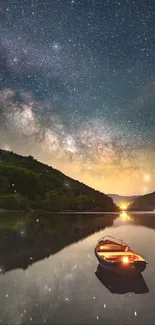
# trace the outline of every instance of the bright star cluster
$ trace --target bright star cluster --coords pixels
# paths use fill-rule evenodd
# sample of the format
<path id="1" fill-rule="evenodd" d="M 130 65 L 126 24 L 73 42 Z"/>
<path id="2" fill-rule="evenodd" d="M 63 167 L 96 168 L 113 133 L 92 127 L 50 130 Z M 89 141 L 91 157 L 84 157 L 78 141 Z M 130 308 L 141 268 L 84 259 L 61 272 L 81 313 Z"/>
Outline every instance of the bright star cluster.
<path id="1" fill-rule="evenodd" d="M 10 150 L 25 155 L 32 155 L 37 159 L 54 167 L 72 177 L 106 193 L 131 194 L 142 194 L 154 191 L 155 187 L 155 76 L 155 24 L 154 20 L 155 6 L 154 1 L 114 0 L 97 1 L 68 0 L 64 1 L 56 0 L 34 0 L 29 2 L 22 0 L 1 0 L 0 5 L 0 148 Z"/>

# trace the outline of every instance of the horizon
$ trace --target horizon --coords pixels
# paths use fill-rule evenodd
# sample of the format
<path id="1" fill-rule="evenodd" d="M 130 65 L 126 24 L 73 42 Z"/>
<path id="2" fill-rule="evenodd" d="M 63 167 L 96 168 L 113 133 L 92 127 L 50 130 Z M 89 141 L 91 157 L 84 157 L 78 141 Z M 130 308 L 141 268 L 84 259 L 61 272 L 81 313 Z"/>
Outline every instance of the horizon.
<path id="1" fill-rule="evenodd" d="M 122 3 L 116 0 L 94 1 L 85 1 L 67 0 L 63 2 L 56 0 L 46 0 L 40 3 L 36 0 L 30 4 L 22 0 L 17 0 L 8 2 L 2 1 L 0 7 L 0 14 L 3 18 L 0 23 L 0 147 L 16 152 L 22 155 L 34 155 L 36 159 L 54 167 L 70 177 L 83 182 L 89 186 L 105 193 L 118 193 L 122 195 L 142 195 L 152 192 L 155 188 L 155 154 L 154 150 L 155 138 L 155 96 L 155 78 L 154 5 L 151 0 L 146 2 L 126 1 Z"/>
<path id="2" fill-rule="evenodd" d="M 141 196 L 140 194 L 128 195 L 121 195 L 118 193 L 110 193 L 102 192 L 102 191 L 100 192 L 108 196 L 113 196 L 128 197 L 134 197 L 138 196 L 137 197 Z M 18 155 L 22 157 L 27 157 L 27 158 L 31 155 L 21 155 L 15 152 L 11 151 L 7 150 L 9 149 L 4 149 L 0 148 L 0 150 L 6 151 L 7 152 L 12 153 L 16 155 Z M 33 156 L 31 157 L 35 158 L 33 159 L 40 163 L 41 163 L 45 164 L 43 162 L 38 160 Z M 82 183 L 83 183 L 83 182 L 76 179 L 74 179 L 72 180 L 78 181 Z M 47 165 L 47 166 L 55 169 L 53 166 Z M 153 192 L 148 192 L 150 193 L 146 193 L 145 195 L 150 194 Z M 69 175 L 64 174 L 65 176 L 70 177 Z M 97 190 L 99 189 L 96 189 L 92 187 L 92 189 Z M 84 183 L 85 185 L 89 186 L 88 184 Z M 63 172 L 57 169 L 55 170 L 57 170 L 61 172 Z"/>

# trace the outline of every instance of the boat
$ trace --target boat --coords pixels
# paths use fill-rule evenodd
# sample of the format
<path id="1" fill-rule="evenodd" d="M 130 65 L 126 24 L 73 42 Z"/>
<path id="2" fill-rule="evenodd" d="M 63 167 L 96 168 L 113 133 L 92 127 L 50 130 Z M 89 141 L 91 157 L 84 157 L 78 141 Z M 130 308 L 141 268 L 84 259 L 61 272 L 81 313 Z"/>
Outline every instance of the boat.
<path id="1" fill-rule="evenodd" d="M 140 273 L 144 271 L 148 263 L 147 262 L 144 258 L 134 251 L 130 249 L 130 247 L 124 243 L 123 242 L 123 241 L 117 238 L 110 236 L 105 236 L 100 239 L 97 243 L 96 247 L 95 248 L 95 254 L 98 260 L 101 267 L 107 270 L 120 273 L 132 273 L 130 272 Z"/>

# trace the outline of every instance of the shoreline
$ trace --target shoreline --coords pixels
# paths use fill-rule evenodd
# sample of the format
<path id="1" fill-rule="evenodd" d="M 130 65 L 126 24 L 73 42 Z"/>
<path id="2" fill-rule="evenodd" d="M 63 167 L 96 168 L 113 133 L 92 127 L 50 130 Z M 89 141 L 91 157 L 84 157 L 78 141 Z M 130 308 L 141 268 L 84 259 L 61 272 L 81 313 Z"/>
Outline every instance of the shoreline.
<path id="1" fill-rule="evenodd" d="M 94 214 L 98 215 L 103 214 L 111 214 L 115 215 L 119 214 L 124 211 L 119 210 L 121 211 L 70 211 L 72 210 L 66 211 L 56 211 L 38 210 L 28 210 L 20 209 L 22 210 L 16 209 L 18 210 L 4 209 L 0 208 L 0 213 L 8 213 L 6 212 L 15 213 L 19 213 L 23 212 L 28 213 L 37 213 L 54 214 L 84 214 Z M 155 211 L 145 210 L 130 211 L 126 210 L 125 212 L 129 214 L 155 214 Z"/>

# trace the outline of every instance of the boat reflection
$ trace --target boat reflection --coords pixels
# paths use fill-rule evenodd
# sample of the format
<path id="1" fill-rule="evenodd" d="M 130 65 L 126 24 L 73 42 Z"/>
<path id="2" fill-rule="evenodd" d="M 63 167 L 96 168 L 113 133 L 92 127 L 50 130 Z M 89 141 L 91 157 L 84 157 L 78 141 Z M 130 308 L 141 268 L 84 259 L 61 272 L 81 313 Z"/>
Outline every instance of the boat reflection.
<path id="1" fill-rule="evenodd" d="M 98 265 L 97 269 L 95 273 L 95 274 L 100 281 L 111 293 L 116 294 L 123 294 L 130 293 L 141 294 L 148 293 L 149 291 L 148 287 L 141 273 L 133 276 L 125 276 L 112 272 L 105 270 L 99 265 Z"/>

